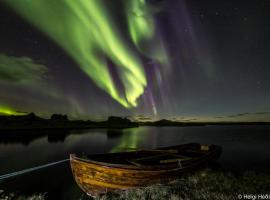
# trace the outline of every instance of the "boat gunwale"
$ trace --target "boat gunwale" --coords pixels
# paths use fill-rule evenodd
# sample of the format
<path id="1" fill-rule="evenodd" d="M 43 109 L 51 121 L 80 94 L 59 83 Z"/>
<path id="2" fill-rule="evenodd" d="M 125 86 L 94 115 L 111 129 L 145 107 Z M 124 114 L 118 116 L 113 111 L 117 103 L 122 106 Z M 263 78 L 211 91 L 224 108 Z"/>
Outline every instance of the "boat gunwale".
<path id="1" fill-rule="evenodd" d="M 86 159 L 76 156 L 76 154 L 70 154 L 70 160 L 71 162 L 75 160 L 89 164 L 97 165 L 97 167 L 108 168 L 112 169 L 123 170 L 125 171 L 130 169 L 131 170 L 140 170 L 148 172 L 158 171 L 162 172 L 163 171 L 173 171 L 188 168 L 191 166 L 189 165 L 183 167 L 176 164 L 168 164 L 166 165 L 167 167 L 171 165 L 173 167 L 169 169 L 165 167 L 165 168 L 160 166 L 150 165 L 143 165 L 141 166 L 121 164 L 108 163 L 99 161 L 96 161 L 92 159 Z M 209 145 L 214 147 L 214 149 L 207 152 L 201 156 L 196 157 L 191 159 L 190 160 L 191 165 L 194 165 L 194 162 L 202 162 L 207 159 L 208 156 L 212 154 L 214 155 L 216 151 L 217 152 L 221 150 L 221 147 L 217 145 Z M 159 149 L 170 148 L 168 147 L 163 147 L 161 148 L 157 148 Z M 192 144 L 200 144 L 198 143 L 189 143 Z M 120 153 L 124 153 L 122 152 L 117 152 Z M 173 146 L 171 147 L 175 147 L 177 146 Z"/>

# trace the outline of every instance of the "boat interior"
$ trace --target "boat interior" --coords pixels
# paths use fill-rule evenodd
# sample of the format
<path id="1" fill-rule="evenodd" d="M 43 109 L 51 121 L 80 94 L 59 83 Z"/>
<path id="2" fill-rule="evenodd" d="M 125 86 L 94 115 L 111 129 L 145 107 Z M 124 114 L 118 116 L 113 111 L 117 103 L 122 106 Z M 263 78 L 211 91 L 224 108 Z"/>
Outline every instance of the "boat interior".
<path id="1" fill-rule="evenodd" d="M 103 154 L 89 155 L 91 156 L 84 157 L 84 159 L 88 159 L 93 161 L 105 163 L 125 165 L 132 165 L 140 167 L 143 166 L 152 166 L 173 165 L 177 164 L 184 165 L 188 164 L 190 162 L 200 158 L 204 155 L 208 153 L 214 148 L 213 146 L 203 145 L 194 143 L 176 146 L 160 148 L 151 150 L 147 149 L 133 149 L 135 150 L 130 149 L 126 152 Z"/>

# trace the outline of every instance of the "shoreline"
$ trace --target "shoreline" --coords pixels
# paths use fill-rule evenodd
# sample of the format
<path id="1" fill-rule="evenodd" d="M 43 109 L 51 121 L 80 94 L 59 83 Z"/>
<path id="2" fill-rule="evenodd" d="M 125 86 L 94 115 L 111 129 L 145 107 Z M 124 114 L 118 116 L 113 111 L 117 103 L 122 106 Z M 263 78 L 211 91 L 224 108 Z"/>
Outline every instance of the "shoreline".
<path id="1" fill-rule="evenodd" d="M 100 200 L 139 200 L 143 199 L 156 200 L 169 199 L 167 200 L 188 199 L 200 200 L 204 199 L 223 200 L 239 199 L 239 195 L 257 195 L 259 194 L 270 195 L 270 171 L 269 173 L 254 171 L 245 171 L 237 174 L 231 171 L 215 170 L 207 169 L 203 169 L 194 173 L 187 174 L 177 179 L 164 184 L 159 184 L 148 186 L 144 188 L 132 189 L 124 191 L 118 194 L 109 193 L 95 199 Z M 46 200 L 46 193 L 42 194 L 37 193 L 26 197 L 21 194 L 12 193 L 6 194 L 2 189 L 2 194 L 0 191 L 0 199 L 4 198 L 8 200 L 14 199 L 14 197 L 22 200 L 33 199 Z M 81 197 L 78 199 L 85 200 L 92 199 L 82 192 Z"/>
<path id="2" fill-rule="evenodd" d="M 131 128 L 148 127 L 187 127 L 206 126 L 266 126 L 270 125 L 270 123 L 263 123 L 265 122 L 259 123 L 256 122 L 252 123 L 208 123 L 204 124 L 200 123 L 190 123 L 175 125 L 152 125 L 146 124 L 148 125 L 136 125 L 132 126 L 114 125 L 107 126 L 105 125 L 101 125 L 81 126 L 74 126 L 68 127 L 70 126 L 60 127 L 33 127 L 17 128 L 12 127 L 2 128 L 0 126 L 0 132 L 6 131 L 10 132 L 15 131 L 23 132 L 24 131 L 36 131 L 36 130 L 45 132 L 51 130 L 64 130 L 62 131 L 79 130 L 98 129 L 127 129 Z"/>
<path id="3" fill-rule="evenodd" d="M 76 120 L 69 120 L 67 115 L 53 114 L 49 119 L 45 119 L 37 116 L 33 113 L 21 116 L 13 116 L 15 115 L 8 116 L 0 116 L 0 132 L 18 131 L 33 131 L 62 130 L 89 129 L 121 129 L 141 127 L 181 127 L 204 126 L 230 126 L 253 125 L 270 125 L 270 122 L 232 122 L 228 121 L 218 122 L 185 122 L 173 121 L 164 119 L 157 121 L 147 121 L 143 122 L 139 121 L 131 121 L 130 119 L 121 117 L 111 116 L 105 121 Z"/>

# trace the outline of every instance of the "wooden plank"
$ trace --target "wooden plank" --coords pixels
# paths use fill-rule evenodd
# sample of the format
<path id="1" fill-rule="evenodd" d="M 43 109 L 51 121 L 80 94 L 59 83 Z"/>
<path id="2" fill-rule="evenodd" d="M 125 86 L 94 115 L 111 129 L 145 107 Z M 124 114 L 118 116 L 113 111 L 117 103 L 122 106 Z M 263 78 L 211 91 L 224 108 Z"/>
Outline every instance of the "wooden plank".
<path id="1" fill-rule="evenodd" d="M 167 163 L 181 162 L 183 161 L 192 160 L 192 158 L 186 158 L 182 159 L 172 159 L 160 160 L 160 163 L 164 164 Z"/>
<path id="2" fill-rule="evenodd" d="M 180 174 L 196 167 L 206 162 L 210 159 L 216 158 L 221 152 L 221 148 L 217 146 L 215 150 L 212 146 L 210 151 L 206 152 L 200 156 L 194 158 L 172 153 L 176 151 L 170 151 L 171 149 L 163 151 L 158 150 L 153 152 L 159 152 L 159 154 L 155 155 L 138 158 L 137 160 L 141 161 L 147 159 L 159 158 L 159 157 L 168 155 L 170 157 L 167 159 L 160 159 L 160 163 L 167 164 L 171 167 L 168 169 L 162 168 L 157 168 L 155 165 L 151 166 L 145 166 L 139 163 L 134 160 L 126 160 L 134 165 L 126 165 L 97 162 L 90 160 L 85 160 L 78 158 L 74 156 L 71 156 L 70 161 L 72 172 L 75 180 L 81 189 L 92 196 L 96 196 L 97 195 L 108 191 L 112 191 L 123 190 L 129 188 L 140 187 L 159 182 L 161 180 L 166 180 L 174 177 Z M 181 165 L 181 162 L 189 160 L 191 162 L 186 162 L 184 166 Z M 172 163 L 177 163 L 178 161 L 181 167 L 177 167 L 177 164 L 169 164 Z M 206 150 L 199 149 L 199 145 L 197 154 L 198 153 Z M 166 165 L 159 165 L 162 166 L 168 166 Z M 193 151 L 193 147 L 192 149 L 189 151 Z M 175 168 L 171 168 L 172 166 Z"/>

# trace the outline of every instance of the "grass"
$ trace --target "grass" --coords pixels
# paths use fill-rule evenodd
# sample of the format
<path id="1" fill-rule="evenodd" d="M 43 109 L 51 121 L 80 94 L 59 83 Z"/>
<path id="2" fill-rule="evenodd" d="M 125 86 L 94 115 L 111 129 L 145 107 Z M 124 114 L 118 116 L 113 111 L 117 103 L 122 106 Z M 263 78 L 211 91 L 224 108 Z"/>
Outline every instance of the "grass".
<path id="1" fill-rule="evenodd" d="M 228 200 L 237 199 L 238 195 L 251 194 L 270 194 L 270 174 L 261 173 L 257 173 L 253 171 L 249 171 L 236 175 L 226 172 L 207 170 L 203 170 L 191 175 L 187 175 L 164 185 L 159 184 L 142 188 L 124 191 L 118 194 L 106 194 L 95 199 L 100 200 L 209 200 L 207 199 L 216 200 Z M 30 197 L 19 197 L 14 199 L 23 200 L 46 200 L 46 195 L 35 195 Z M 87 200 L 93 198 L 83 195 L 79 200 Z M 15 198 L 7 196 L 6 200 L 12 200 Z M 0 193 L 0 200 L 2 197 Z"/>
<path id="2" fill-rule="evenodd" d="M 41 194 L 38 194 L 30 196 L 18 196 L 13 193 L 9 194 L 4 194 L 2 191 L 2 195 L 0 190 L 0 192 L 0 200 L 46 200 L 45 195 Z"/>
<path id="3" fill-rule="evenodd" d="M 126 191 L 119 194 L 110 194 L 104 195 L 96 199 L 99 200 L 183 200 L 210 200 L 208 199 L 217 200 L 228 200 L 237 199 L 239 194 L 243 195 L 246 194 L 270 194 L 270 174 L 257 173 L 252 171 L 246 172 L 240 175 L 234 175 L 230 173 L 221 172 L 217 172 L 209 170 L 203 170 L 193 175 L 180 178 L 165 185 L 157 185 L 151 186 L 144 188 Z"/>

